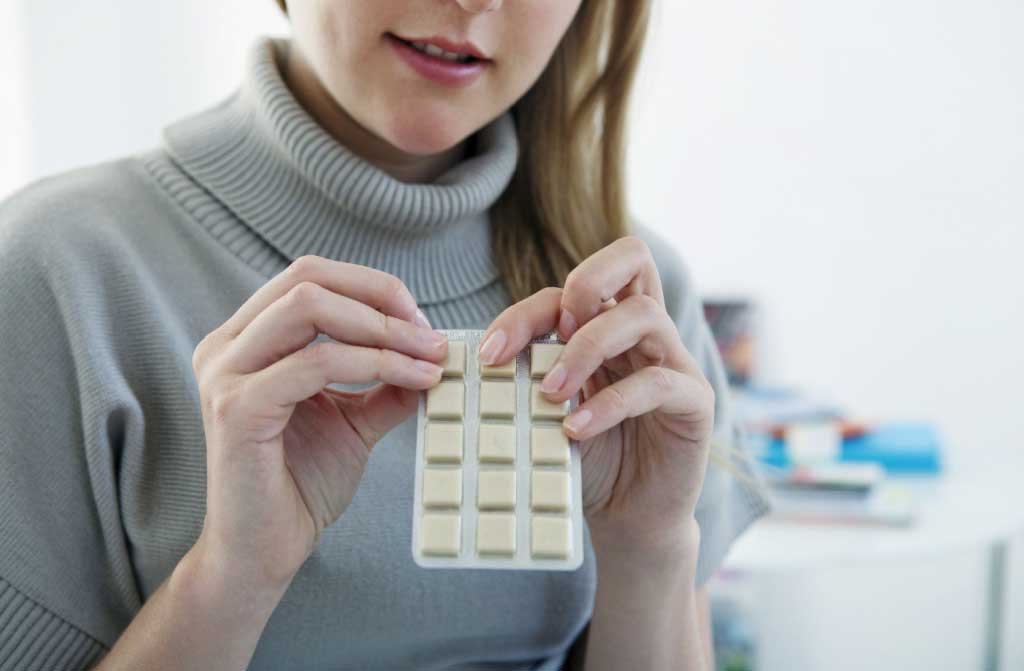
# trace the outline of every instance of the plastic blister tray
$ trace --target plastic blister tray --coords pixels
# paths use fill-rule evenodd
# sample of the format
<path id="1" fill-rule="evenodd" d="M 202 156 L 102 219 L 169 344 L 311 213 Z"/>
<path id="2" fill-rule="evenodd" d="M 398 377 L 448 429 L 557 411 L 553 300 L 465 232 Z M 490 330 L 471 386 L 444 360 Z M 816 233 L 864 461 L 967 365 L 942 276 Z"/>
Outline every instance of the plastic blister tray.
<path id="1" fill-rule="evenodd" d="M 477 357 L 483 330 L 440 330 L 449 340 L 449 353 L 442 381 L 432 389 L 420 393 L 418 402 L 412 552 L 417 565 L 430 568 L 466 568 L 574 570 L 583 562 L 583 525 L 580 457 L 578 444 L 563 432 L 560 415 L 572 412 L 579 403 L 577 392 L 559 408 L 541 396 L 537 388 L 543 375 L 537 368 L 551 362 L 562 343 L 554 333 L 532 339 L 515 357 L 513 366 L 483 367 Z M 514 397 L 514 413 L 507 407 Z"/>

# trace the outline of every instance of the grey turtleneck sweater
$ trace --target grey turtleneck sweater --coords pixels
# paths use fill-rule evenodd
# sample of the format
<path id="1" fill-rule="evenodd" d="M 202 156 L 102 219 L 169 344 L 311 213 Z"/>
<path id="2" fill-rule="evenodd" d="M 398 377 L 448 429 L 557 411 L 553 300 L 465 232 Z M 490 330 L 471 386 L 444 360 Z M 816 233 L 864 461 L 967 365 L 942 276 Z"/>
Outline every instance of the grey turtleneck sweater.
<path id="1" fill-rule="evenodd" d="M 102 656 L 197 538 L 204 518 L 205 446 L 198 391 L 191 367 L 193 347 L 263 284 L 301 254 L 314 254 L 380 268 L 403 279 L 436 328 L 484 328 L 511 301 L 490 253 L 489 209 L 511 179 L 519 155 L 513 119 L 507 112 L 479 131 L 473 154 L 429 185 L 396 181 L 337 143 L 300 107 L 281 78 L 275 54 L 289 43 L 263 38 L 253 45 L 242 87 L 222 103 L 167 127 L 160 148 L 39 180 L 0 204 L 0 670 L 84 670 Z M 328 529 L 269 620 L 250 669 L 559 669 L 567 648 L 587 623 L 596 587 L 594 556 L 587 537 L 584 566 L 575 572 L 419 569 L 410 554 L 415 418 L 410 418 L 376 445 L 357 495 L 345 514 Z M 683 339 L 718 392 L 717 430 L 736 439 L 723 371 L 692 283 L 679 257 L 644 228 L 638 231 L 654 249 L 669 308 Z M 697 514 L 702 533 L 697 580 L 703 583 L 719 565 L 731 541 L 766 508 L 763 497 L 714 465 L 708 471 Z"/>

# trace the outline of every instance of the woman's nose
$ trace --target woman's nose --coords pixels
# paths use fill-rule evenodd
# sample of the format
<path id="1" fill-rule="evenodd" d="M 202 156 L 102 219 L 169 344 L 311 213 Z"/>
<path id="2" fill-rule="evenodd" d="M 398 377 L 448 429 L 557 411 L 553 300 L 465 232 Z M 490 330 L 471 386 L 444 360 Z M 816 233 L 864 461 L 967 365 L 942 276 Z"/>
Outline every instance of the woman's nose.
<path id="1" fill-rule="evenodd" d="M 466 12 L 480 13 L 494 11 L 500 8 L 503 0 L 456 0 Z"/>

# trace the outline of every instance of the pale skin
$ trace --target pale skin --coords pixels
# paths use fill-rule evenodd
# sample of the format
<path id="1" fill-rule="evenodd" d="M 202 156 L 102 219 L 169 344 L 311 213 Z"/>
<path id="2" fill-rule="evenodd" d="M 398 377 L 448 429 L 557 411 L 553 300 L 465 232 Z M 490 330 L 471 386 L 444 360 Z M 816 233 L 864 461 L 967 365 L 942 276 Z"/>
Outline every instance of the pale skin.
<path id="1" fill-rule="evenodd" d="M 193 366 L 199 386 L 207 448 L 207 511 L 200 537 L 127 628 L 97 669 L 245 669 L 268 619 L 325 528 L 346 512 L 374 444 L 415 411 L 418 393 L 438 383 L 448 344 L 427 322 L 408 289 L 397 277 L 361 266 L 306 255 L 266 283 L 195 347 Z M 706 466 L 714 415 L 714 392 L 681 340 L 665 308 L 660 279 L 647 247 L 630 236 L 594 253 L 570 274 L 563 288 L 546 288 L 503 311 L 487 329 L 482 357 L 498 364 L 509 359 L 534 335 L 556 330 L 567 344 L 547 382 L 556 401 L 581 391 L 582 404 L 565 422 L 565 431 L 581 443 L 585 513 L 597 559 L 598 581 L 584 664 L 586 671 L 626 668 L 696 670 L 712 668 L 707 590 L 694 586 L 700 531 L 693 517 Z M 537 79 L 578 9 L 581 0 L 377 0 L 290 0 L 294 52 L 284 65 L 287 84 L 310 114 L 339 141 L 397 179 L 428 183 L 465 155 L 465 140 L 515 102 Z M 481 79 L 456 94 L 397 63 L 381 38 L 386 32 L 474 41 L 493 61 Z M 328 383 L 378 383 L 358 394 L 330 389 Z M 310 344 L 320 332 L 336 341 Z"/>

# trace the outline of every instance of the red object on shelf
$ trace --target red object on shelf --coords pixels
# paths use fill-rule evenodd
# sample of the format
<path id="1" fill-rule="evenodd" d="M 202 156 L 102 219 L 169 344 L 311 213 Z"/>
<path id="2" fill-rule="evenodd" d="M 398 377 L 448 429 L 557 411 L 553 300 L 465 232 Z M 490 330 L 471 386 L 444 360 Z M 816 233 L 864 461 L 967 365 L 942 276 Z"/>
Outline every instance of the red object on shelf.
<path id="1" fill-rule="evenodd" d="M 844 440 L 860 437 L 868 433 L 873 428 L 870 424 L 848 420 L 837 420 L 842 438 Z M 769 430 L 770 435 L 775 439 L 784 440 L 785 436 L 786 424 L 772 426 Z"/>

